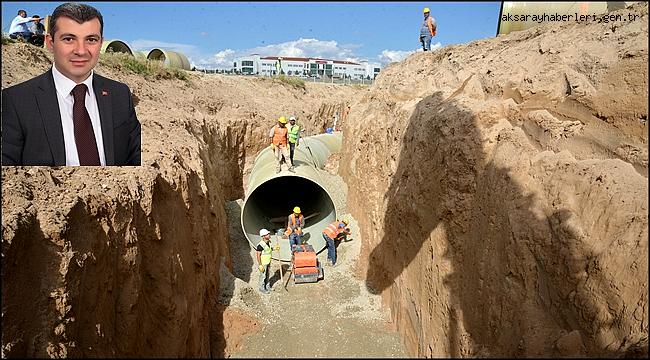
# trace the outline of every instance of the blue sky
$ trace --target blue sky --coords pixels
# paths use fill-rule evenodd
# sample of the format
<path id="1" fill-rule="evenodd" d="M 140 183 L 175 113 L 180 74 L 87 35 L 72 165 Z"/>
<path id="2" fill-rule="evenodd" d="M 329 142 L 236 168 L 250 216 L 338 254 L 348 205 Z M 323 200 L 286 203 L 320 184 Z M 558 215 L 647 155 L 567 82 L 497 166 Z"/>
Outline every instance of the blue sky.
<path id="1" fill-rule="evenodd" d="M 432 47 L 442 47 L 495 36 L 500 6 L 498 2 L 182 2 L 86 2 L 98 9 L 104 17 L 104 39 L 119 39 L 128 43 L 133 50 L 149 51 L 156 46 L 182 52 L 199 68 L 229 68 L 235 58 L 250 54 L 330 58 L 328 59 L 377 62 L 385 65 L 392 61 L 398 61 L 415 51 L 421 51 L 418 37 L 423 7 L 429 7 L 438 25 L 438 35 L 432 40 Z M 29 16 L 37 14 L 43 17 L 51 13 L 62 2 L 8 2 L 2 1 L 2 31 L 7 33 L 11 21 L 20 9 L 25 9 Z"/>

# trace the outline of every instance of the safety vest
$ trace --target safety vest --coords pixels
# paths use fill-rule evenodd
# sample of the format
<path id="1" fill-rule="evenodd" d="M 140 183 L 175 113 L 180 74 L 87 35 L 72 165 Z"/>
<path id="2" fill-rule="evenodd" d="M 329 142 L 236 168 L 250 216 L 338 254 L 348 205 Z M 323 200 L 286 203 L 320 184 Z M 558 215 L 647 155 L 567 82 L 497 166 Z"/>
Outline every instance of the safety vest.
<path id="1" fill-rule="evenodd" d="M 291 143 L 295 144 L 297 141 L 300 129 L 300 126 L 296 124 L 297 125 L 289 125 L 291 124 L 287 125 L 288 133 L 288 141 Z"/>
<path id="2" fill-rule="evenodd" d="M 334 222 L 328 225 L 322 233 L 332 239 L 336 239 L 336 238 L 341 231 L 344 231 L 338 227 L 341 222 L 337 221 Z"/>
<path id="3" fill-rule="evenodd" d="M 433 21 L 432 17 L 431 19 L 431 14 L 424 19 L 424 20 L 422 25 L 420 29 L 420 34 L 421 36 L 426 35 L 431 36 L 431 33 L 428 26 L 428 23 L 430 20 Z M 432 26 L 436 25 L 432 23 Z"/>
<path id="4" fill-rule="evenodd" d="M 290 235 L 297 226 L 297 222 L 296 217 L 294 212 L 293 214 L 289 215 L 289 220 L 287 228 L 284 234 L 287 236 Z M 296 231 L 297 234 L 300 235 L 302 234 L 302 231 Z M 303 215 L 300 215 L 300 217 L 303 217 Z"/>
<path id="5" fill-rule="evenodd" d="M 287 145 L 287 137 L 288 129 L 285 127 L 281 127 L 275 124 L 274 129 L 274 134 L 272 139 L 272 143 L 276 146 L 281 145 Z"/>
<path id="6" fill-rule="evenodd" d="M 262 265 L 266 265 L 270 264 L 271 260 L 272 252 L 272 248 L 263 240 L 261 240 L 259 244 L 263 249 L 261 256 L 261 263 Z"/>

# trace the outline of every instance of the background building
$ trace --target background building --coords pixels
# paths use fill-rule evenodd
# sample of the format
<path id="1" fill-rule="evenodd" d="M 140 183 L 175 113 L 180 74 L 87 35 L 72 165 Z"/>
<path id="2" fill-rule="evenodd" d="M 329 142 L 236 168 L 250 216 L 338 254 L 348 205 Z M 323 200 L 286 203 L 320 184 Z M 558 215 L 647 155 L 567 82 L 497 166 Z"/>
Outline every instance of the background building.
<path id="1" fill-rule="evenodd" d="M 370 63 L 366 61 L 359 63 L 348 61 L 315 58 L 295 57 L 283 57 L 273 56 L 261 57 L 257 54 L 253 54 L 249 56 L 238 58 L 233 64 L 233 69 L 236 73 L 266 76 L 274 76 L 282 74 L 287 76 L 308 77 L 328 77 L 354 79 L 374 79 L 379 73 L 382 66 L 378 63 Z"/>

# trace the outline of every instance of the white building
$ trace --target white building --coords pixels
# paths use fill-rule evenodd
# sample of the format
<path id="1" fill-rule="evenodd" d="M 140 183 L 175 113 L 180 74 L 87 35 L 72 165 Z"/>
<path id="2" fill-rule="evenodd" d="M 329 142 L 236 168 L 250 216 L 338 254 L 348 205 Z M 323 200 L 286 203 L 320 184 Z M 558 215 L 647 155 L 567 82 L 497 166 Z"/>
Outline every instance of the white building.
<path id="1" fill-rule="evenodd" d="M 369 63 L 366 61 L 359 63 L 347 61 L 313 58 L 291 57 L 280 57 L 274 56 L 260 57 L 257 53 L 249 56 L 240 58 L 235 61 L 232 68 L 238 73 L 266 76 L 274 76 L 280 73 L 288 76 L 309 77 L 320 77 L 325 76 L 330 77 L 356 79 L 367 78 L 374 79 L 380 71 L 381 66 L 377 63 Z"/>

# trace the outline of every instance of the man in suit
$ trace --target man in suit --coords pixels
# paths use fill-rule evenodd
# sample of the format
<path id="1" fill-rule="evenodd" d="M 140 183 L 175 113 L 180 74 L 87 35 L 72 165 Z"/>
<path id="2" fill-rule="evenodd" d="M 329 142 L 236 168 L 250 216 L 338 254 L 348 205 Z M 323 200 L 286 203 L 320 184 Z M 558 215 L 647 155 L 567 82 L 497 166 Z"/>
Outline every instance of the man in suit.
<path id="1" fill-rule="evenodd" d="M 103 20 L 101 14 L 91 6 L 75 3 L 65 3 L 55 9 L 50 19 L 50 31 L 46 37 L 46 44 L 55 57 L 53 67 L 42 75 L 2 91 L 2 165 L 28 166 L 33 165 L 54 166 L 75 165 L 108 166 L 141 165 L 141 127 L 136 115 L 130 91 L 127 85 L 103 77 L 92 71 L 97 63 L 103 39 Z"/>

